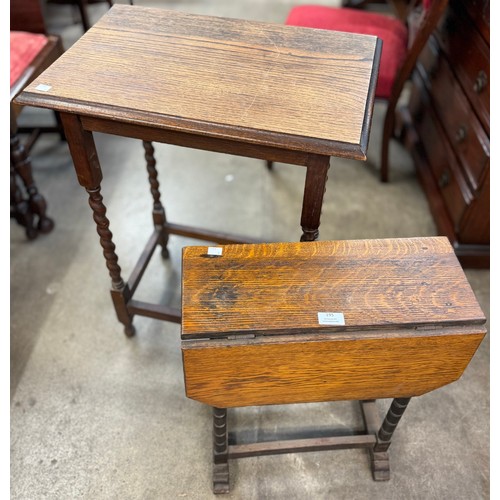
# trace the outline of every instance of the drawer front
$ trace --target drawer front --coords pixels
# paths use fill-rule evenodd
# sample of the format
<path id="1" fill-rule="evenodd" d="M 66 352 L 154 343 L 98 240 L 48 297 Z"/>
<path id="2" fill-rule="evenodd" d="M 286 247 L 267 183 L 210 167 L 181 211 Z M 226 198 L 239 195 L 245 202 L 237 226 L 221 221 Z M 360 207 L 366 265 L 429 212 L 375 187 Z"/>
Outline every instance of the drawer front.
<path id="1" fill-rule="evenodd" d="M 416 125 L 421 140 L 427 156 L 432 172 L 443 198 L 454 227 L 455 231 L 459 228 L 462 217 L 468 205 L 472 200 L 472 196 L 461 173 L 454 155 L 441 128 L 437 122 L 432 110 L 427 106 L 421 116 L 420 120 Z"/>
<path id="2" fill-rule="evenodd" d="M 430 87 L 431 101 L 435 108 L 450 142 L 459 159 L 471 188 L 475 191 L 478 187 L 489 160 L 489 139 L 470 104 L 444 58 L 440 59 L 430 78 Z"/>
<path id="3" fill-rule="evenodd" d="M 479 192 L 472 205 L 470 210 L 467 211 L 461 224 L 460 230 L 458 234 L 458 241 L 463 241 L 470 244 L 485 245 L 490 245 L 490 177 L 488 169 L 485 181 L 480 192 Z"/>
<path id="4" fill-rule="evenodd" d="M 468 19 L 457 11 L 450 11 L 448 15 L 437 32 L 440 44 L 450 64 L 457 76 L 464 91 L 485 128 L 488 135 L 490 126 L 490 66 L 489 47 Z"/>

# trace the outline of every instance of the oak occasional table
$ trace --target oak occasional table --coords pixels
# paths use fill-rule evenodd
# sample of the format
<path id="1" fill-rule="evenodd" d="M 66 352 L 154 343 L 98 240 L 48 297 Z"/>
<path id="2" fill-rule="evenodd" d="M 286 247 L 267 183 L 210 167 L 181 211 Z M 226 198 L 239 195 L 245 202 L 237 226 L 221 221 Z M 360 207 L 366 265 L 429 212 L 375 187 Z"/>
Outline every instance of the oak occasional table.
<path id="1" fill-rule="evenodd" d="M 167 221 L 161 201 L 152 141 L 303 166 L 307 168 L 300 223 L 302 228 L 301 241 L 314 241 L 317 237 L 330 156 L 365 160 L 382 42 L 377 37 L 182 13 L 167 10 L 115 4 L 99 21 L 16 99 L 20 104 L 53 109 L 60 112 L 79 183 L 86 189 L 112 283 L 111 294 L 118 318 L 129 336 L 134 335 L 133 318 L 137 314 L 180 323 L 180 311 L 166 305 L 145 303 L 133 299 L 134 292 L 157 245 L 161 247 L 163 256 L 168 257 L 167 244 L 170 233 L 224 244 L 246 242 L 250 239 L 180 225 Z M 93 137 L 93 131 L 141 139 L 144 143 L 153 204 L 154 231 L 128 281 L 123 280 L 100 189 L 103 176 Z"/>
<path id="2" fill-rule="evenodd" d="M 411 238 L 224 246 L 218 255 L 211 248 L 196 246 L 183 248 L 181 340 L 186 396 L 213 407 L 213 488 L 215 493 L 227 493 L 229 489 L 229 460 L 264 455 L 364 447 L 370 452 L 373 479 L 388 480 L 390 475 L 388 450 L 393 433 L 411 398 L 451 383 L 461 376 L 486 333 L 484 316 L 447 237 Z M 314 428 L 278 435 L 278 439 L 250 442 L 240 433 L 228 433 L 227 408 L 250 406 L 321 402 L 358 399 L 366 428 L 339 435 L 337 429 L 311 437 Z M 384 422 L 379 420 L 375 401 L 380 398 L 394 398 Z"/>

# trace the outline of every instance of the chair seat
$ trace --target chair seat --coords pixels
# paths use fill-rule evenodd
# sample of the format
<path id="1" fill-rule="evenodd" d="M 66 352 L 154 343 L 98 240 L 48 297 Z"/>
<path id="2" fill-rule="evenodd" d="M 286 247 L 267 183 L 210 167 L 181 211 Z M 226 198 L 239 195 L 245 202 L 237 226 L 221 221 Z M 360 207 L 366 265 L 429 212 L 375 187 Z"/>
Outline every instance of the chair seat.
<path id="1" fill-rule="evenodd" d="M 19 31 L 10 31 L 10 86 L 12 86 L 21 76 L 28 67 L 49 41 L 48 37 L 42 34 L 38 34 Z"/>
<path id="2" fill-rule="evenodd" d="M 383 44 L 378 81 L 376 89 L 376 97 L 383 98 L 389 98 L 395 78 L 407 52 L 408 31 L 405 25 L 400 21 L 385 15 L 348 8 L 338 8 L 310 5 L 296 7 L 291 10 L 286 21 L 287 25 L 297 26 L 364 34 L 377 36 L 383 40 Z"/>

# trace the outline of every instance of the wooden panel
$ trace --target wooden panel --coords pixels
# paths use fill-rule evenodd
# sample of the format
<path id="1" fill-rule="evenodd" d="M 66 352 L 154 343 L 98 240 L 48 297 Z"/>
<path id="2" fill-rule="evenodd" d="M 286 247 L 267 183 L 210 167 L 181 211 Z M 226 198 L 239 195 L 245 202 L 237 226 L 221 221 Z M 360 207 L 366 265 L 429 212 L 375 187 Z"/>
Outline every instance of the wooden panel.
<path id="1" fill-rule="evenodd" d="M 433 111 L 429 106 L 423 111 L 422 116 L 416 126 L 421 142 L 425 149 L 427 158 L 438 187 L 445 202 L 447 210 L 454 226 L 454 230 L 458 232 L 458 228 L 462 217 L 468 205 L 472 200 L 472 196 L 462 175 L 453 151 L 449 145 L 446 136 Z"/>
<path id="2" fill-rule="evenodd" d="M 490 40 L 490 0 L 451 0 L 451 5 L 456 9 L 465 10 L 475 26 L 481 34 L 489 46 Z"/>
<path id="3" fill-rule="evenodd" d="M 248 245 L 224 245 L 221 257 L 208 257 L 206 246 L 183 248 L 182 338 L 221 337 L 246 333 L 265 335 L 353 330 L 390 329 L 401 326 L 413 328 L 418 325 L 481 323 L 484 317 L 447 238 L 442 237 L 413 238 Z M 317 312 L 343 312 L 346 326 L 326 326 L 318 324 Z"/>
<path id="4" fill-rule="evenodd" d="M 200 16 L 165 10 L 115 4 L 100 20 L 18 98 L 21 103 L 132 123 L 180 130 L 215 136 L 334 155 L 341 146 L 351 145 L 365 153 L 379 60 L 380 44 L 377 37 L 232 19 Z M 53 86 L 47 93 L 35 89 L 40 82 Z"/>
<path id="5" fill-rule="evenodd" d="M 489 105 L 490 97 L 489 0 L 450 0 L 448 10 L 418 60 L 408 107 L 401 110 L 398 119 L 404 123 L 402 137 L 414 160 L 418 175 L 428 200 L 439 233 L 448 236 L 462 265 L 466 267 L 489 268 L 489 225 L 490 221 L 489 190 Z"/>
<path id="6" fill-rule="evenodd" d="M 21 31 L 25 31 L 33 33 L 38 33 L 47 34 L 45 24 L 43 13 L 41 0 L 10 0 L 10 30 Z"/>
<path id="7" fill-rule="evenodd" d="M 294 336 L 282 338 L 262 337 L 245 343 L 234 341 L 182 341 L 186 393 L 187 397 L 217 407 L 226 407 L 345 400 L 355 400 L 417 396 L 452 382 L 460 377 L 480 343 L 485 333 L 483 326 L 455 328 L 455 334 L 449 334 L 444 330 L 424 332 L 374 333 L 360 332 L 349 337 L 344 334 L 304 338 Z"/>
<path id="8" fill-rule="evenodd" d="M 477 189 L 481 182 L 486 167 L 489 163 L 489 153 L 490 147 L 489 138 L 478 119 L 475 112 L 448 64 L 444 58 L 439 58 L 439 50 L 434 40 L 431 38 L 423 50 L 417 66 L 420 75 L 424 80 L 432 98 L 432 103 L 441 121 L 448 138 L 454 149 L 470 185 L 473 190 Z"/>
<path id="9" fill-rule="evenodd" d="M 488 134 L 490 126 L 490 58 L 489 47 L 472 25 L 468 17 L 456 10 L 451 10 L 443 26 L 437 33 L 440 44 L 464 91 L 471 103 Z"/>
<path id="10" fill-rule="evenodd" d="M 462 238 L 471 244 L 482 245 L 488 245 L 489 250 L 490 234 L 490 188 L 489 165 L 486 178 L 481 191 L 471 204 L 471 208 L 466 213 L 460 225 L 459 233 Z"/>

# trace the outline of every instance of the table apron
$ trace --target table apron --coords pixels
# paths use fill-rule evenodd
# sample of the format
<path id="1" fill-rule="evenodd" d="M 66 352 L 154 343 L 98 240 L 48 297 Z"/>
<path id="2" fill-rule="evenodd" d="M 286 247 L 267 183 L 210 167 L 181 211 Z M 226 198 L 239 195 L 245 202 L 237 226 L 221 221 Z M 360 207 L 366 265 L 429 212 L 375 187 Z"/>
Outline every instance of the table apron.
<path id="1" fill-rule="evenodd" d="M 98 132 L 139 139 L 145 141 L 163 143 L 202 150 L 222 153 L 296 165 L 306 166 L 312 162 L 313 158 L 328 156 L 311 153 L 245 142 L 171 130 L 162 129 L 91 117 L 81 115 L 80 119 L 84 130 L 92 132 Z"/>

